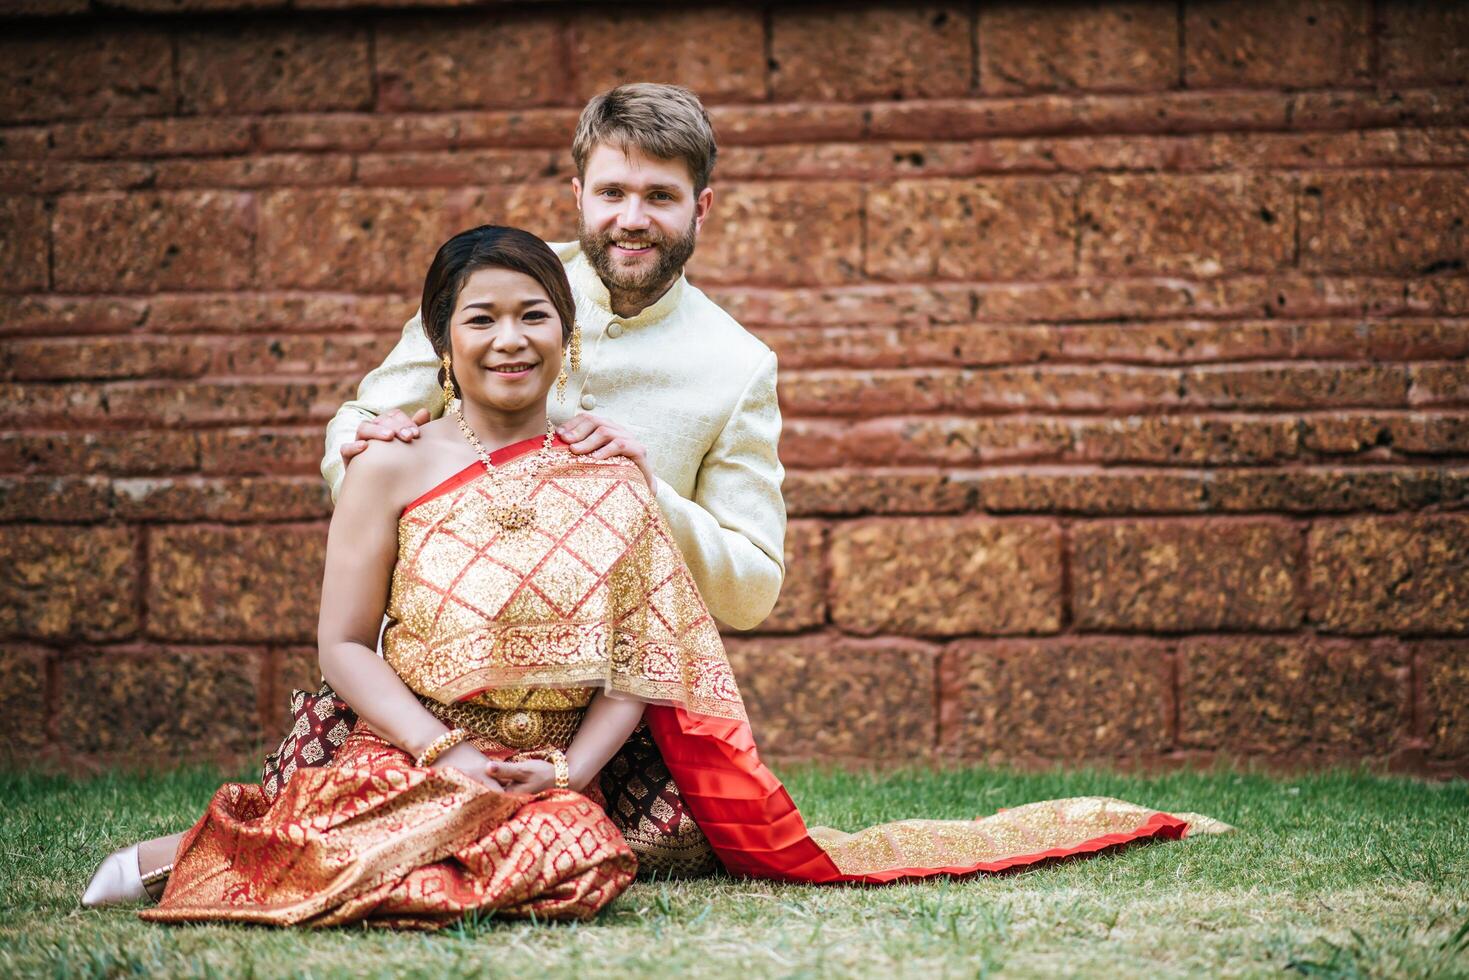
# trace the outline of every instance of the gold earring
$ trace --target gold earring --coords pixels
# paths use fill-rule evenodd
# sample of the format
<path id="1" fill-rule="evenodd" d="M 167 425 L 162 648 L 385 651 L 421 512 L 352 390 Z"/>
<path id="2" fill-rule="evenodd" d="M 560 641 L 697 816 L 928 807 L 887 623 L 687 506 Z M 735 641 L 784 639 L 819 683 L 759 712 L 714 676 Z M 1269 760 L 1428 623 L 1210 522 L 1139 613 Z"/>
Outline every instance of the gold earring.
<path id="1" fill-rule="evenodd" d="M 572 330 L 569 348 L 569 357 L 571 364 L 571 370 L 574 372 L 579 371 L 581 366 L 581 333 L 579 325 L 574 325 Z"/>
<path id="2" fill-rule="evenodd" d="M 564 402 L 567 387 L 569 379 L 565 365 L 566 358 L 564 357 L 562 366 L 556 380 L 556 395 L 558 403 Z"/>
<path id="3" fill-rule="evenodd" d="M 452 377 L 452 366 L 450 354 L 444 353 L 442 360 L 442 366 L 444 374 L 443 383 L 443 392 L 446 408 L 452 408 L 453 402 L 457 396 Z"/>

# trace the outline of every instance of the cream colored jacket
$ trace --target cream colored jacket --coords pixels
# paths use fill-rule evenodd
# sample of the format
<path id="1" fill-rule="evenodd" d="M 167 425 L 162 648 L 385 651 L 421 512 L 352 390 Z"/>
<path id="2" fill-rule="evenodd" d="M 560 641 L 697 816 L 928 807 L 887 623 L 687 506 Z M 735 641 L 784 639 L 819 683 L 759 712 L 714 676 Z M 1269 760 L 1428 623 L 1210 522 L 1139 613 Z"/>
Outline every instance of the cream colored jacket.
<path id="1" fill-rule="evenodd" d="M 658 301 L 630 319 L 612 314 L 608 292 L 576 243 L 551 245 L 566 266 L 573 289 L 582 337 L 582 370 L 571 375 L 565 403 L 548 396 L 549 415 L 558 425 L 583 410 L 625 425 L 644 445 L 659 483 L 656 497 L 713 616 L 741 630 L 758 625 L 774 607 L 783 577 L 783 544 L 787 516 L 780 489 L 784 471 L 776 452 L 782 423 L 776 398 L 776 355 L 682 276 Z M 426 407 L 435 418 L 445 410 L 437 375 L 438 361 L 416 315 L 387 359 L 363 379 L 356 398 L 344 404 L 328 426 L 321 470 L 335 499 L 345 472 L 339 448 L 354 439 L 358 424 L 394 409 L 410 414 Z"/>

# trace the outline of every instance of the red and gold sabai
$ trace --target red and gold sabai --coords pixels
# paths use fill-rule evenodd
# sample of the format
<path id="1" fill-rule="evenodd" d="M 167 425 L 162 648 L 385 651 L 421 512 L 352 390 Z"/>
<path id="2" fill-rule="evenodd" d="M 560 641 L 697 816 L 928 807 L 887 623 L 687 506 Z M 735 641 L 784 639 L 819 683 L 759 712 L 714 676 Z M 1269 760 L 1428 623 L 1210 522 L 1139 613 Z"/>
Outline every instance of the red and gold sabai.
<path id="1" fill-rule="evenodd" d="M 477 463 L 408 507 L 400 521 L 398 564 L 394 574 L 383 646 L 389 663 L 415 692 L 442 702 L 472 700 L 483 692 L 507 688 L 597 687 L 655 704 L 678 705 L 703 715 L 744 720 L 745 713 L 718 630 L 640 472 L 628 460 L 578 457 L 562 450 L 548 466 L 538 450 L 500 464 L 492 478 Z M 500 488 L 518 479 L 532 484 L 524 499 L 535 506 L 538 520 L 529 528 L 505 531 L 494 518 Z"/>

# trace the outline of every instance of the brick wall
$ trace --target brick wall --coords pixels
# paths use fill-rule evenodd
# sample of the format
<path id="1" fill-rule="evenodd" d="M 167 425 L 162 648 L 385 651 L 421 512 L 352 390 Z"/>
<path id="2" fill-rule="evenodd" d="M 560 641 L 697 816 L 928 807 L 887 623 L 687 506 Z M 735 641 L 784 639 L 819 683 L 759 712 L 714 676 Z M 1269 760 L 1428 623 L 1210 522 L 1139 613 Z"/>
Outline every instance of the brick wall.
<path id="1" fill-rule="evenodd" d="M 50 748 L 71 766 L 116 755 L 246 752 L 278 728 L 287 689 L 314 680 L 315 605 L 328 502 L 316 472 L 323 422 L 390 346 L 436 243 L 472 222 L 516 222 L 556 240 L 572 236 L 568 138 L 585 97 L 634 77 L 684 82 L 704 94 L 722 138 L 715 214 L 699 247 L 693 277 L 781 355 L 791 570 L 779 609 L 760 631 L 730 640 L 759 734 L 774 754 L 894 760 L 1207 760 L 1220 753 L 1304 765 L 1358 758 L 1427 771 L 1469 771 L 1469 7 L 1442 3 L 1288 2 L 591 7 L 379 1 L 371 11 L 330 0 L 10 0 L 0 42 L 0 649 L 0 731 L 13 751 Z"/>

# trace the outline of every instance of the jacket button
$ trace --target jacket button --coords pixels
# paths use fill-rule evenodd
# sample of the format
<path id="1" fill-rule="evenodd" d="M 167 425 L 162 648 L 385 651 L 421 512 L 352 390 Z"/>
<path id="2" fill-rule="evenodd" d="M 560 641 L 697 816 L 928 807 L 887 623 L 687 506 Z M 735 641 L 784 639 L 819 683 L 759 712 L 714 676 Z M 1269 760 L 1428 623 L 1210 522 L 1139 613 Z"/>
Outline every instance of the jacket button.
<path id="1" fill-rule="evenodd" d="M 597 401 L 593 395 L 589 394 L 584 394 L 580 401 L 582 409 L 590 411 L 596 407 Z"/>
<path id="2" fill-rule="evenodd" d="M 621 324 L 617 322 L 612 322 L 606 330 L 607 336 L 613 339 L 620 337 L 623 331 L 623 328 Z"/>

